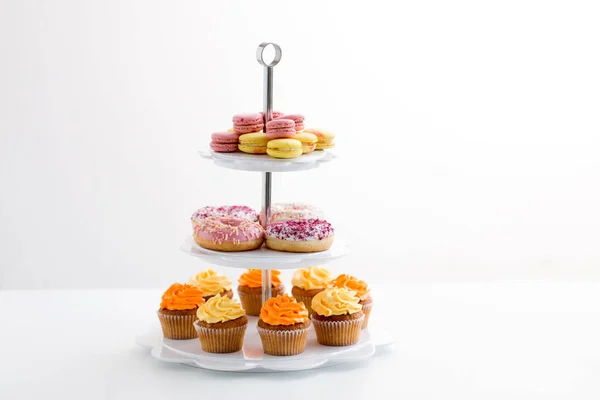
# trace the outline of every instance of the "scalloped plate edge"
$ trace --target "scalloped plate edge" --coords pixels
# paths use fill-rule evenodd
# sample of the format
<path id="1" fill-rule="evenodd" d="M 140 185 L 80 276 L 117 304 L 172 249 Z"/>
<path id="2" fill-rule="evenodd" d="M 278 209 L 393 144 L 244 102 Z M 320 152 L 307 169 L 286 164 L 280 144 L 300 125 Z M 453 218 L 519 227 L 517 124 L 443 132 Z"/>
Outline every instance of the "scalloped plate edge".
<path id="1" fill-rule="evenodd" d="M 395 342 L 393 336 L 386 330 L 375 330 L 380 334 L 373 335 L 375 340 L 371 339 L 360 346 L 330 357 L 310 359 L 276 361 L 265 364 L 249 361 L 243 364 L 238 361 L 217 361 L 213 359 L 207 362 L 182 355 L 170 349 L 162 344 L 162 337 L 154 332 L 149 332 L 136 336 L 136 342 L 139 346 L 149 349 L 152 356 L 156 359 L 164 362 L 182 364 L 193 367 L 204 369 L 228 372 L 279 372 L 307 370 L 353 362 L 363 361 L 373 356 L 376 352 L 376 348 L 390 345 Z"/>

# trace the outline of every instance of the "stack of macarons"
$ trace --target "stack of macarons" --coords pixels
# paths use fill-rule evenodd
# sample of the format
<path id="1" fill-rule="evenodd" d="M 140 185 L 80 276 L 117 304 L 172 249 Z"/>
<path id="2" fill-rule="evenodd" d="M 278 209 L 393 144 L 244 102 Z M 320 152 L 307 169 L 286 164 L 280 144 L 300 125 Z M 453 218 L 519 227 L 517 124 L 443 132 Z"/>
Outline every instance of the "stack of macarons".
<path id="1" fill-rule="evenodd" d="M 295 158 L 302 155 L 302 145 L 299 141 L 294 139 L 296 135 L 296 128 L 295 121 L 284 116 L 273 119 L 265 124 L 265 135 L 269 140 L 267 144 L 267 154 L 275 158 Z"/>
<path id="2" fill-rule="evenodd" d="M 273 111 L 272 119 L 265 124 L 264 112 L 233 115 L 233 127 L 226 132 L 216 132 L 212 134 L 212 141 L 209 147 L 216 152 L 233 152 L 238 150 L 250 154 L 267 154 L 275 158 L 295 158 L 315 150 L 328 149 L 334 147 L 333 139 L 335 135 L 322 129 L 305 129 L 304 116 L 300 114 L 286 114 L 277 111 Z"/>

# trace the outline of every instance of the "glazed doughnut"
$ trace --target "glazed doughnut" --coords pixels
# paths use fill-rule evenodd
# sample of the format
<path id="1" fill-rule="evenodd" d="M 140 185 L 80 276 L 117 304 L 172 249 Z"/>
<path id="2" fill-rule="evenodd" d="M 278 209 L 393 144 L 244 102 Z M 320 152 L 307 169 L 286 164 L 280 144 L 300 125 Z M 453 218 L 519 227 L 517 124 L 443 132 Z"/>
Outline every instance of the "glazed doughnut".
<path id="1" fill-rule="evenodd" d="M 230 252 L 252 250 L 261 246 L 264 239 L 264 230 L 258 222 L 252 222 L 242 218 L 234 217 L 224 217 L 212 216 L 194 222 L 194 238 L 196 243 L 200 246 L 207 249 Z"/>
<path id="2" fill-rule="evenodd" d="M 276 203 L 271 206 L 271 214 L 270 223 L 279 222 L 288 220 L 311 219 L 324 219 L 325 217 L 323 210 L 318 207 L 312 205 L 300 203 Z M 265 226 L 265 221 L 264 210 L 260 215 L 260 220 L 262 225 Z"/>
<path id="3" fill-rule="evenodd" d="M 233 205 L 235 206 L 222 206 L 218 207 L 210 206 L 206 206 L 199 209 L 193 214 L 191 218 L 193 227 L 202 220 L 208 217 L 235 217 L 245 219 L 251 222 L 255 222 L 258 221 L 258 215 L 255 210 L 249 207 L 245 206 Z"/>
<path id="4" fill-rule="evenodd" d="M 303 219 L 299 220 L 292 220 L 272 223 L 267 228 L 265 233 L 266 239 L 266 246 L 274 250 L 303 253 L 324 251 L 330 248 L 334 239 L 334 230 L 330 223 L 324 220 L 316 219 Z"/>

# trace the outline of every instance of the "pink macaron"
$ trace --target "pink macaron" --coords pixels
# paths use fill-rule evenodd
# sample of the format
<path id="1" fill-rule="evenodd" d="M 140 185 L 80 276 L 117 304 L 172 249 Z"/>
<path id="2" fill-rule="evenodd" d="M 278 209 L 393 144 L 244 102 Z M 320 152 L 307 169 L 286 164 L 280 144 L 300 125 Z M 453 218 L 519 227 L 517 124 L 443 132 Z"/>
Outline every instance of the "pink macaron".
<path id="1" fill-rule="evenodd" d="M 293 120 L 287 119 L 275 119 L 270 121 L 266 125 L 266 130 L 265 134 L 268 139 L 287 138 L 293 138 L 296 133 L 295 124 Z"/>
<path id="2" fill-rule="evenodd" d="M 247 125 L 236 125 L 235 123 L 233 128 L 236 133 L 241 134 L 251 133 L 255 132 L 259 132 L 263 129 L 264 125 L 263 124 Z"/>
<path id="3" fill-rule="evenodd" d="M 262 114 L 258 113 L 247 113 L 245 114 L 237 114 L 233 116 L 232 120 L 234 124 L 244 125 L 248 125 L 259 124 L 263 122 Z"/>
<path id="4" fill-rule="evenodd" d="M 277 117 L 279 119 L 286 119 L 293 120 L 295 123 L 295 130 L 297 131 L 301 131 L 305 128 L 304 121 L 305 117 L 303 115 L 299 114 L 288 114 Z"/>
<path id="5" fill-rule="evenodd" d="M 234 124 L 233 128 L 236 133 L 244 134 L 245 133 L 257 132 L 263 129 L 264 126 L 263 121 L 263 116 L 259 113 L 251 113 L 249 114 L 238 114 L 234 115 L 232 119 Z"/>
<path id="6" fill-rule="evenodd" d="M 210 147 L 214 152 L 233 152 L 237 151 L 238 147 L 238 143 L 239 137 L 236 133 L 224 132 L 216 132 L 211 135 L 212 142 L 211 140 Z"/>
<path id="7" fill-rule="evenodd" d="M 272 119 L 278 118 L 285 114 L 284 113 L 279 111 L 272 111 Z M 264 112 L 261 111 L 259 114 L 264 117 Z"/>

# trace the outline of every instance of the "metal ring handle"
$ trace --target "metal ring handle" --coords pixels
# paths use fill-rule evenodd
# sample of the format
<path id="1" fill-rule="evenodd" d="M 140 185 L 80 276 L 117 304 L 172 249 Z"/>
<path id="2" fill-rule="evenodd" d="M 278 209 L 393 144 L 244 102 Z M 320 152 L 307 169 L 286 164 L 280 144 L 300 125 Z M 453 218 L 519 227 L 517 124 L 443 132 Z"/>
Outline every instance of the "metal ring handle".
<path id="1" fill-rule="evenodd" d="M 256 58 L 258 62 L 262 65 L 266 67 L 273 67 L 277 65 L 280 61 L 282 56 L 282 51 L 279 45 L 274 43 L 266 42 L 262 42 L 258 47 L 256 53 Z M 268 64 L 264 61 L 263 57 L 264 49 L 270 45 L 272 45 L 275 50 L 275 56 L 272 62 Z"/>

